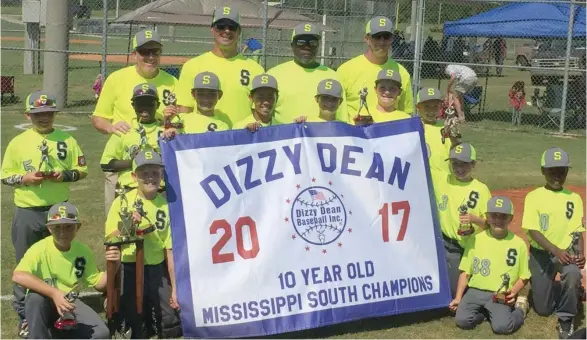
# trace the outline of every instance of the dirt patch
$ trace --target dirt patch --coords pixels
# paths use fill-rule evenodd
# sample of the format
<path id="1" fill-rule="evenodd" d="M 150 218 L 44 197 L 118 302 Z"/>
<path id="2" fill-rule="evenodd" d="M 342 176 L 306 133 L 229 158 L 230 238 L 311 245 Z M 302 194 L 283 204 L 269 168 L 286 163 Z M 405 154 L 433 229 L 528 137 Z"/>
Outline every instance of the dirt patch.
<path id="1" fill-rule="evenodd" d="M 160 64 L 169 65 L 182 65 L 191 58 L 189 57 L 163 56 L 161 55 Z M 73 54 L 69 56 L 70 59 L 90 61 L 94 61 L 98 62 L 102 60 L 102 56 L 99 54 Z M 107 63 L 127 63 L 127 55 L 107 55 Z"/>
<path id="2" fill-rule="evenodd" d="M 99 40 L 78 39 L 77 39 L 70 39 L 70 44 L 83 44 L 100 45 L 102 42 Z M 2 36 L 4 37 L 0 37 L 0 40 L 7 41 L 24 41 L 24 37 Z M 45 41 L 45 39 L 41 39 L 41 43 Z"/>

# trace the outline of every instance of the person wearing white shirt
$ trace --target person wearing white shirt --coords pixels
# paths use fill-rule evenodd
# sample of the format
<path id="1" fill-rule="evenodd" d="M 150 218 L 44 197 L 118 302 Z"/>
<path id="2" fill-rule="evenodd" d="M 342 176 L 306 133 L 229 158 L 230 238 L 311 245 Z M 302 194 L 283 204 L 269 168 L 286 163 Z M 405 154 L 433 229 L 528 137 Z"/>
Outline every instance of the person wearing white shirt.
<path id="1" fill-rule="evenodd" d="M 456 111 L 459 120 L 464 121 L 465 119 L 463 109 L 463 95 L 472 90 L 477 84 L 478 79 L 476 73 L 469 67 L 462 65 L 448 65 L 445 70 L 445 72 L 450 78 L 447 87 L 447 93 L 449 105 L 452 103 Z"/>

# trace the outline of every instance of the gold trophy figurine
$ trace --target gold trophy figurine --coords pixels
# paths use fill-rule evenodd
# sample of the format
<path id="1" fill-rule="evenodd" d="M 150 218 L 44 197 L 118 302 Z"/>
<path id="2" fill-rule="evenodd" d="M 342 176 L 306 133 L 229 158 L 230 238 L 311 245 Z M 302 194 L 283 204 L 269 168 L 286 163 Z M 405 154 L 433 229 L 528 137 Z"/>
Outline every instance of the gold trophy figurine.
<path id="1" fill-rule="evenodd" d="M 509 288 L 510 281 L 510 277 L 508 273 L 506 273 L 502 275 L 502 284 L 500 287 L 493 296 L 493 300 L 495 303 L 506 304 L 507 304 L 507 292 Z"/>
<path id="2" fill-rule="evenodd" d="M 148 217 L 146 212 L 144 211 L 143 206 L 143 201 L 139 198 L 138 197 L 134 204 L 135 211 L 138 212 L 141 217 L 146 219 L 146 220 L 149 224 L 148 228 L 143 229 L 137 228 L 136 230 L 136 234 L 141 237 L 142 237 L 156 230 L 154 225 Z"/>
<path id="3" fill-rule="evenodd" d="M 460 132 L 458 127 L 459 123 L 454 107 L 451 106 L 445 110 L 445 119 L 443 128 L 441 128 L 441 135 L 442 143 L 445 144 L 446 138 L 461 138 L 462 136 Z"/>
<path id="4" fill-rule="evenodd" d="M 571 233 L 572 239 L 571 243 L 567 249 L 567 251 L 569 254 L 573 259 L 577 259 L 580 253 L 579 251 L 579 247 L 580 233 L 576 231 Z"/>
<path id="5" fill-rule="evenodd" d="M 38 148 L 41 152 L 41 157 L 40 162 L 36 176 L 39 177 L 49 178 L 53 178 L 58 177 L 54 170 L 54 168 L 49 159 L 49 149 L 46 138 Z M 48 171 L 44 171 L 41 169 L 46 169 L 50 169 Z"/>
<path id="6" fill-rule="evenodd" d="M 360 105 L 357 113 L 354 119 L 356 123 L 360 123 L 361 125 L 366 124 L 370 124 L 374 121 L 371 115 L 368 107 L 367 100 L 368 91 L 367 87 L 363 87 L 360 91 L 359 93 L 360 99 Z M 367 115 L 363 116 L 362 117 L 361 112 L 364 107 L 367 112 Z"/>
<path id="7" fill-rule="evenodd" d="M 457 234 L 461 236 L 466 236 L 470 235 L 475 232 L 474 231 L 474 227 L 470 223 L 468 224 L 460 224 L 458 229 Z M 462 217 L 462 215 L 466 215 L 468 212 L 468 208 L 466 204 L 462 204 L 459 208 L 459 213 Z"/>
<path id="8" fill-rule="evenodd" d="M 66 312 L 64 315 L 59 317 L 54 323 L 54 327 L 59 330 L 66 330 L 64 331 L 75 329 L 77 328 L 77 320 L 75 314 L 72 312 Z M 79 282 L 77 282 L 69 293 L 64 297 L 68 302 L 73 304 L 77 299 L 79 295 L 78 288 L 79 290 Z"/>
<path id="9" fill-rule="evenodd" d="M 140 135 L 139 148 L 140 150 L 148 146 L 148 140 L 144 126 L 140 123 L 139 122 L 137 130 L 135 131 Z"/>
<path id="10" fill-rule="evenodd" d="M 166 116 L 164 120 L 164 129 L 174 128 L 177 129 L 182 129 L 183 127 L 183 123 L 179 115 L 175 115 L 171 116 Z M 174 93 L 170 93 L 167 98 L 167 100 L 169 104 L 168 106 L 175 106 L 176 104 L 176 98 Z M 173 122 L 175 118 L 176 122 Z"/>

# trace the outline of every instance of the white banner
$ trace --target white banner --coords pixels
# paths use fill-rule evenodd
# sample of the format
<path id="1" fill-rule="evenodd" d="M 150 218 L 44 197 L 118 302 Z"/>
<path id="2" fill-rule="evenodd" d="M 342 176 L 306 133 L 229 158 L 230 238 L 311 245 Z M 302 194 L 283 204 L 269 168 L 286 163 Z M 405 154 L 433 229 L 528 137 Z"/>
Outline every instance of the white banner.
<path id="1" fill-rule="evenodd" d="M 403 313 L 446 306 L 450 300 L 440 233 L 431 201 L 430 179 L 421 123 L 416 118 L 361 128 L 339 123 L 289 125 L 260 129 L 255 135 L 245 130 L 181 136 L 163 146 L 172 221 L 173 242 L 184 335 L 190 337 L 236 337 L 275 334 L 380 315 Z"/>

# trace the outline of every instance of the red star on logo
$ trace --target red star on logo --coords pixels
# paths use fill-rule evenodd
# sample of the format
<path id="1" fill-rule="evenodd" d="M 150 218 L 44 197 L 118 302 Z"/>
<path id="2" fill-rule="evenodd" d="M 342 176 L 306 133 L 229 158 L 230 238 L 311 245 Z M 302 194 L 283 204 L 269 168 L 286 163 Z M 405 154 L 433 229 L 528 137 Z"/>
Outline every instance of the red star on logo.
<path id="1" fill-rule="evenodd" d="M 315 182 L 317 180 L 314 178 L 312 178 L 312 182 Z"/>
<path id="2" fill-rule="evenodd" d="M 350 233 L 352 233 L 352 228 L 349 228 L 348 231 Z"/>
<path id="3" fill-rule="evenodd" d="M 289 204 L 290 204 L 291 200 L 290 202 L 290 199 L 286 199 L 286 203 Z"/>
<path id="4" fill-rule="evenodd" d="M 298 183 L 296 186 L 297 189 L 300 189 L 301 187 Z"/>
<path id="5" fill-rule="evenodd" d="M 331 185 L 332 185 L 332 181 L 329 181 L 328 184 Z"/>
<path id="6" fill-rule="evenodd" d="M 296 235 L 294 234 L 292 234 L 291 238 L 294 239 L 296 239 Z"/>
<path id="7" fill-rule="evenodd" d="M 310 247 L 308 246 L 306 246 L 305 249 L 306 251 L 310 251 Z"/>
<path id="8" fill-rule="evenodd" d="M 289 218 L 285 217 L 287 218 L 284 218 L 284 220 L 286 223 L 289 222 Z"/>
<path id="9" fill-rule="evenodd" d="M 323 254 L 326 254 L 327 252 L 326 248 L 325 250 L 324 248 L 322 251 Z"/>
<path id="10" fill-rule="evenodd" d="M 343 244 L 340 242 L 338 243 L 338 247 L 342 247 Z"/>

